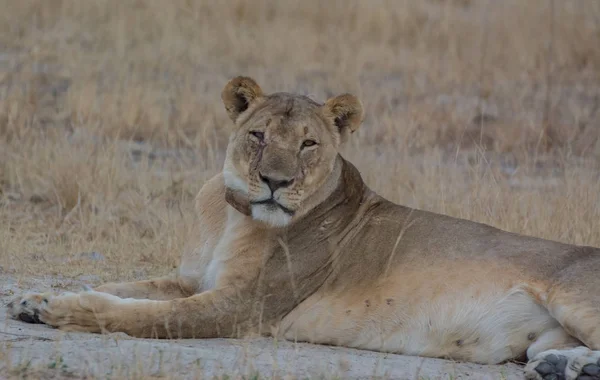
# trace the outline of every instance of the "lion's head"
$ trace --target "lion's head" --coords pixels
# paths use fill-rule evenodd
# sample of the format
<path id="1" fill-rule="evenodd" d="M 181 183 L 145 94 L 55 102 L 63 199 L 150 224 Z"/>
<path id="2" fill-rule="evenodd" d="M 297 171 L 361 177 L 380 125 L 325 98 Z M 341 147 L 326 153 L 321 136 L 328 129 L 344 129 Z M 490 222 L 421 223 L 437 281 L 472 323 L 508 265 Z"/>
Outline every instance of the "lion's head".
<path id="1" fill-rule="evenodd" d="M 305 96 L 286 93 L 265 94 L 252 78 L 236 77 L 229 82 L 222 91 L 222 99 L 228 114 L 235 124 L 235 129 L 230 137 L 224 169 L 225 185 L 229 191 L 233 191 L 247 199 L 250 213 L 255 220 L 261 220 L 272 226 L 282 227 L 299 218 L 327 197 L 333 190 L 335 176 L 339 174 L 338 149 L 351 133 L 357 130 L 362 121 L 363 111 L 360 101 L 354 95 L 346 94 L 331 98 L 322 105 Z"/>

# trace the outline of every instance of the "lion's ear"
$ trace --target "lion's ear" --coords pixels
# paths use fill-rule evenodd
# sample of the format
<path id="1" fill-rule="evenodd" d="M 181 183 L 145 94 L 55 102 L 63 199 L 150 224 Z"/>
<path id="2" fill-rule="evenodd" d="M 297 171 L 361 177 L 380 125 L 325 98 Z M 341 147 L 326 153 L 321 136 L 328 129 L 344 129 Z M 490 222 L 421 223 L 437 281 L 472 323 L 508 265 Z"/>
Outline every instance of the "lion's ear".
<path id="1" fill-rule="evenodd" d="M 347 136 L 357 130 L 361 125 L 363 118 L 363 109 L 362 104 L 356 96 L 349 94 L 343 94 L 327 100 L 324 106 L 326 113 L 331 117 L 341 136 L 343 142 L 347 137 Z"/>
<path id="2" fill-rule="evenodd" d="M 250 105 L 264 96 L 262 90 L 254 80 L 248 77 L 239 76 L 229 81 L 222 91 L 221 96 L 223 102 L 226 110 L 230 118 L 235 122 L 241 113 L 247 110 Z"/>

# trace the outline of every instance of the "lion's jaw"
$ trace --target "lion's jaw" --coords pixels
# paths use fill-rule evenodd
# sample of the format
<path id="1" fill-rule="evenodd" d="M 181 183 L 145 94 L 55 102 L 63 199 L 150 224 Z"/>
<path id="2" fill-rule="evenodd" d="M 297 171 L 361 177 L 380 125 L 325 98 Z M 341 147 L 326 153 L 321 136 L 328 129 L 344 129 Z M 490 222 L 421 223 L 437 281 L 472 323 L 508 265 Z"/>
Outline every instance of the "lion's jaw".
<path id="1" fill-rule="evenodd" d="M 315 185 L 308 188 L 296 189 L 292 195 L 301 194 L 293 198 L 284 188 L 271 192 L 268 186 L 258 181 L 249 181 L 239 174 L 238 170 L 231 164 L 230 160 L 226 159 L 223 174 L 227 193 L 226 198 L 229 204 L 242 213 L 251 217 L 255 220 L 263 222 L 272 227 L 279 228 L 285 227 L 302 218 L 318 205 L 327 199 L 338 186 L 342 165 L 342 158 L 336 155 L 332 163 L 320 169 L 327 169 L 318 176 L 323 178 L 319 181 L 308 181 L 310 185 Z M 254 177 L 250 173 L 247 177 Z"/>

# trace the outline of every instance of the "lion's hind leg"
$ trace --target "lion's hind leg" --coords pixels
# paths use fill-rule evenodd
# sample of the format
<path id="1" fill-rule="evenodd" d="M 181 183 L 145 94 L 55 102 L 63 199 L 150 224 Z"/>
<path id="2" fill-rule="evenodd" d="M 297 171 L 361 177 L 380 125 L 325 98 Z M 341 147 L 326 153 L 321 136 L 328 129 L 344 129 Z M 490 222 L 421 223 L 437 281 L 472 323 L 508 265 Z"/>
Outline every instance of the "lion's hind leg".
<path id="1" fill-rule="evenodd" d="M 526 367 L 526 375 L 530 379 L 600 380 L 600 250 L 590 250 L 581 250 L 582 256 L 572 264 L 558 273 L 547 296 L 546 305 L 551 316 L 560 323 L 559 331 L 549 331 L 547 336 L 542 335 L 528 350 L 529 362 Z"/>
<path id="2" fill-rule="evenodd" d="M 554 315 L 562 326 L 558 327 L 559 331 L 550 330 L 547 336 L 542 335 L 528 350 L 529 361 L 525 369 L 526 374 L 528 379 L 559 380 L 600 380 L 600 356 L 598 334 L 600 326 L 600 314 L 585 306 L 585 303 L 576 304 L 569 306 L 565 305 L 559 308 L 554 304 Z"/>
<path id="3" fill-rule="evenodd" d="M 558 350 L 554 349 L 541 352 L 529 361 L 525 368 L 525 371 L 527 379 L 544 380 L 556 380 L 560 379 L 569 380 L 600 380 L 600 351 L 594 351 L 584 346 L 574 347 L 576 348 Z"/>
<path id="4" fill-rule="evenodd" d="M 564 326 L 559 326 L 551 330 L 545 332 L 528 348 L 527 353 L 529 361 L 525 367 L 525 371 L 527 379 L 544 380 L 600 380 L 600 351 L 594 351 L 587 347 L 578 339 L 565 330 Z"/>

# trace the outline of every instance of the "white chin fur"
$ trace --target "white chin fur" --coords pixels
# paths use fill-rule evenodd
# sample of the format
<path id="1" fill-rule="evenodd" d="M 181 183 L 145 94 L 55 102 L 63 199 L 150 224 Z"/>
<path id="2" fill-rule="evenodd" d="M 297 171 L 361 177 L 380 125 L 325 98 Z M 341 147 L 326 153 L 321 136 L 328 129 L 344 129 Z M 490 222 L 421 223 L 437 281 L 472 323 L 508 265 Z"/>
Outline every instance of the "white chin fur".
<path id="1" fill-rule="evenodd" d="M 247 195 L 248 192 L 248 184 L 244 181 L 235 173 L 229 170 L 224 170 L 223 173 L 225 186 L 232 190 L 240 191 Z"/>
<path id="2" fill-rule="evenodd" d="M 291 222 L 292 216 L 286 213 L 282 210 L 269 205 L 260 205 L 252 205 L 251 210 L 253 219 L 262 221 L 274 227 L 285 227 Z"/>

